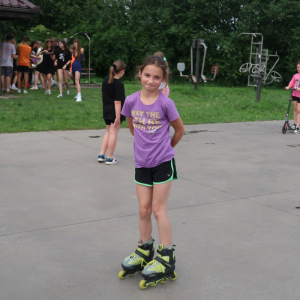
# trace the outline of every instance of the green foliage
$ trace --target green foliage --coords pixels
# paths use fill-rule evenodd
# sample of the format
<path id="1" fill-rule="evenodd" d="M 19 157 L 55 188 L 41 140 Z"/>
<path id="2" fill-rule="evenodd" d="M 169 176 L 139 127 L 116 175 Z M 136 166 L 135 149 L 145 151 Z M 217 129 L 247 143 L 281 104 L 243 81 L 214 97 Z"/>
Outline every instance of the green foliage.
<path id="1" fill-rule="evenodd" d="M 280 61 L 275 70 L 283 76 L 282 85 L 286 85 L 295 72 L 295 64 L 299 60 L 298 47 L 300 36 L 300 17 L 298 13 L 300 9 L 300 2 L 293 0 L 217 0 L 213 1 L 201 0 L 157 0 L 153 2 L 145 0 L 32 0 L 35 5 L 41 6 L 42 13 L 26 21 L 0 22 L 2 32 L 13 31 L 20 41 L 25 34 L 29 34 L 32 38 L 44 41 L 49 37 L 67 38 L 77 32 L 82 32 L 86 30 L 91 39 L 91 65 L 101 77 L 107 75 L 109 67 L 115 59 L 123 59 L 127 66 L 126 73 L 127 78 L 133 78 L 136 66 L 140 64 L 147 54 L 152 54 L 157 51 L 162 51 L 168 59 L 169 65 L 175 77 L 178 73 L 176 66 L 178 62 L 185 62 L 189 73 L 190 59 L 190 47 L 193 39 L 198 38 L 204 39 L 208 47 L 207 59 L 204 73 L 209 78 L 211 66 L 217 63 L 220 67 L 220 73 L 217 78 L 218 85 L 245 86 L 247 81 L 247 74 L 241 74 L 238 67 L 249 61 L 250 43 L 250 36 L 238 36 L 243 32 L 255 32 L 264 34 L 264 48 L 269 49 L 269 53 L 273 55 L 277 51 L 280 56 Z M 78 35 L 85 49 L 86 67 L 88 64 L 88 39 L 83 35 Z"/>
<path id="2" fill-rule="evenodd" d="M 62 98 L 56 98 L 59 92 L 57 88 L 52 88 L 52 95 L 45 95 L 44 90 L 29 90 L 27 95 L 23 94 L 14 94 L 14 98 L 5 99 L 1 99 L 0 108 L 0 133 L 36 131 L 94 129 L 105 128 L 105 123 L 103 117 L 101 93 L 101 89 L 97 88 L 89 89 L 82 89 L 83 102 L 76 103 L 74 97 L 77 91 L 74 89 L 70 89 L 70 96 L 66 95 L 66 90 L 64 89 Z M 261 102 L 255 103 L 256 94 L 253 89 L 245 88 L 237 88 L 202 86 L 195 92 L 193 84 L 187 83 L 181 84 L 172 84 L 171 89 L 171 97 L 174 101 L 184 124 L 218 123 L 256 121 L 267 120 L 277 120 L 285 118 L 288 101 L 290 93 L 282 89 L 262 90 L 261 98 Z M 126 95 L 129 95 L 141 89 L 141 85 L 137 83 L 125 83 L 125 87 Z M 291 107 L 290 116 L 293 116 L 293 107 Z M 127 126 L 125 121 L 121 127 Z M 279 133 L 282 128 L 278 128 Z"/>

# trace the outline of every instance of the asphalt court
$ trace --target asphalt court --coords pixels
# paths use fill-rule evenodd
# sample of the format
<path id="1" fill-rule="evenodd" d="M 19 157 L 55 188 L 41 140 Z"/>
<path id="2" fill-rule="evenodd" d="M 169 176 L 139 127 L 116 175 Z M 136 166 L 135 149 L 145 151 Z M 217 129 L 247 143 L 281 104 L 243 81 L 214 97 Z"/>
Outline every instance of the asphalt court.
<path id="1" fill-rule="evenodd" d="M 299 231 L 300 203 L 299 166 L 300 136 L 289 132 L 284 135 L 280 132 L 284 121 L 191 125 L 185 126 L 187 132 L 176 147 L 176 162 L 179 178 L 173 184 L 168 204 L 168 213 L 172 224 L 173 242 L 175 246 L 177 280 L 140 290 L 138 286 L 141 276 L 136 274 L 123 280 L 118 278 L 122 260 L 135 250 L 138 237 L 138 202 L 135 191 L 134 174 L 133 139 L 128 129 L 120 129 L 115 155 L 119 164 L 109 166 L 97 162 L 97 157 L 105 130 L 38 132 L 6 134 L 0 134 L 0 271 L 0 300 L 16 299 L 29 300 L 71 299 L 76 300 L 109 299 L 187 299 L 300 300 L 299 286 L 300 268 L 299 258 L 300 246 Z M 153 238 L 159 243 L 157 229 L 154 225 Z"/>

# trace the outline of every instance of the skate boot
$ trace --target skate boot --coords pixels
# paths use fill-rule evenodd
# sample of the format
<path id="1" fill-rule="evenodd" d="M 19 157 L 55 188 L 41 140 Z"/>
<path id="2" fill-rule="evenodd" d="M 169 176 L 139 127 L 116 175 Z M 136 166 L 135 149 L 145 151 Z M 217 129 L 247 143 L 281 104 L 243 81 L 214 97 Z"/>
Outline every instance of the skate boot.
<path id="1" fill-rule="evenodd" d="M 173 282 L 177 277 L 175 270 L 175 259 L 174 252 L 175 250 L 173 245 L 164 248 L 161 244 L 157 246 L 158 251 L 158 255 L 153 261 L 149 262 L 142 272 L 142 275 L 145 279 L 140 282 L 139 287 L 142 289 L 146 289 L 148 285 L 155 286 L 158 282 L 165 283 L 169 277 Z"/>
<path id="2" fill-rule="evenodd" d="M 131 276 L 136 272 L 142 273 L 141 272 L 147 264 L 148 263 L 152 260 L 153 260 L 154 253 L 154 249 L 153 245 L 154 239 L 150 239 L 152 240 L 147 241 L 144 243 L 138 243 L 138 247 L 136 251 L 129 256 L 125 258 L 121 265 L 123 269 L 119 272 L 118 277 L 121 279 L 128 275 Z"/>

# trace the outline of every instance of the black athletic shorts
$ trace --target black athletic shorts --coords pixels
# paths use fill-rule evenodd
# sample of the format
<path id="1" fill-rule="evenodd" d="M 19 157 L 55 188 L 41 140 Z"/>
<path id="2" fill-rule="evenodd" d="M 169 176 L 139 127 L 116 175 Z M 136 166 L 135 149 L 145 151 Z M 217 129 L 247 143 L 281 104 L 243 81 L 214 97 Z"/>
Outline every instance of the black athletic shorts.
<path id="1" fill-rule="evenodd" d="M 29 73 L 29 66 L 22 66 L 18 65 L 17 68 L 17 72 L 25 73 Z"/>
<path id="2" fill-rule="evenodd" d="M 110 125 L 114 123 L 116 121 L 114 120 L 104 119 L 106 125 Z M 120 123 L 122 123 L 122 120 L 120 120 Z"/>
<path id="3" fill-rule="evenodd" d="M 149 186 L 153 186 L 153 184 L 162 184 L 166 182 L 178 179 L 176 168 L 175 160 L 174 158 L 171 160 L 163 163 L 155 167 L 151 168 L 135 168 L 135 182 L 141 185 Z"/>
<path id="4" fill-rule="evenodd" d="M 300 103 L 300 98 L 295 96 L 292 96 L 293 100 L 294 101 L 298 101 L 296 102 Z"/>

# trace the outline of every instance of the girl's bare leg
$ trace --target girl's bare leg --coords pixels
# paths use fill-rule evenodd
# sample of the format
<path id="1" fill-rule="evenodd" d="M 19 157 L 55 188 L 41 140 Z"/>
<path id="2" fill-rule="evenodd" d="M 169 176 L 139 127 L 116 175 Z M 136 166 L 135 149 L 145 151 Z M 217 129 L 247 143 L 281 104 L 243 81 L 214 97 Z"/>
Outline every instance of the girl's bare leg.
<path id="1" fill-rule="evenodd" d="M 67 70 L 63 70 L 64 75 L 64 79 L 67 89 L 68 92 L 69 90 L 69 81 L 68 83 L 69 75 L 69 71 Z"/>
<path id="2" fill-rule="evenodd" d="M 108 144 L 109 134 L 110 126 L 112 125 L 106 125 L 106 128 L 107 130 L 104 136 L 102 141 L 100 153 L 101 155 L 105 155 L 107 148 L 108 150 Z"/>
<path id="3" fill-rule="evenodd" d="M 77 92 L 80 93 L 81 93 L 81 89 L 79 81 L 80 81 L 80 73 L 81 72 L 77 71 L 75 73 L 75 83 L 77 88 Z"/>
<path id="4" fill-rule="evenodd" d="M 47 80 L 48 90 L 51 91 L 51 78 L 52 74 L 48 73 L 50 74 L 47 74 Z"/>
<path id="5" fill-rule="evenodd" d="M 18 85 L 18 89 L 21 89 L 21 81 L 22 73 L 21 72 L 17 72 L 17 79 Z"/>
<path id="6" fill-rule="evenodd" d="M 136 184 L 136 190 L 139 203 L 139 223 L 140 237 L 143 242 L 147 241 L 151 239 L 152 229 L 151 212 L 152 214 L 152 205 L 153 187 L 146 186 L 138 184 Z"/>
<path id="7" fill-rule="evenodd" d="M 16 85 L 18 76 L 17 75 L 17 71 L 12 72 L 14 73 L 13 83 L 12 84 Z"/>
<path id="8" fill-rule="evenodd" d="M 297 101 L 293 101 L 294 107 L 294 124 L 297 124 L 297 103 L 298 105 Z"/>
<path id="9" fill-rule="evenodd" d="M 58 69 L 57 71 L 59 79 L 59 89 L 61 96 L 62 94 L 62 90 L 63 76 L 63 71 L 62 69 Z"/>
<path id="10" fill-rule="evenodd" d="M 47 83 L 47 75 L 45 74 L 43 74 L 44 82 L 44 87 L 46 91 L 48 90 Z"/>
<path id="11" fill-rule="evenodd" d="M 112 124 L 111 123 L 109 131 L 108 144 L 108 150 L 107 157 L 109 158 L 113 158 L 114 151 L 116 146 L 117 139 L 117 135 L 120 128 L 120 125 L 117 125 L 116 127 Z"/>
<path id="12" fill-rule="evenodd" d="M 297 121 L 296 125 L 299 129 L 300 121 L 300 103 L 295 102 L 297 103 L 296 113 L 297 111 Z"/>
<path id="13" fill-rule="evenodd" d="M 172 184 L 172 180 L 162 184 L 153 184 L 153 202 L 152 207 L 153 213 L 156 219 L 159 234 L 160 242 L 164 247 L 168 246 L 172 244 L 172 238 L 171 225 L 167 213 L 167 203 L 170 191 Z"/>
<path id="14" fill-rule="evenodd" d="M 45 87 L 44 82 L 43 74 L 39 73 L 39 76 L 42 86 Z"/>
<path id="15" fill-rule="evenodd" d="M 28 77 L 29 73 L 24 73 L 24 90 L 27 90 L 28 82 Z"/>
<path id="16" fill-rule="evenodd" d="M 34 78 L 34 87 L 37 87 L 39 75 L 40 73 L 37 71 L 35 71 Z"/>

